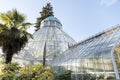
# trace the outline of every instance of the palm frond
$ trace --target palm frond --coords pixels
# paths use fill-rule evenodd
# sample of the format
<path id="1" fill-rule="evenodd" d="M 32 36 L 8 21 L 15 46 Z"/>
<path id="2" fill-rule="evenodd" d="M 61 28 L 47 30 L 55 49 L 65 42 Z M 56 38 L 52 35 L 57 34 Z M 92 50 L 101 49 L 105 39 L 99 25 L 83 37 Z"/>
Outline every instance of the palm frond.
<path id="1" fill-rule="evenodd" d="M 21 25 L 26 27 L 32 25 L 32 23 L 31 23 L 25 22 L 27 23 L 24 23 Z"/>
<path id="2" fill-rule="evenodd" d="M 22 25 L 18 27 L 18 29 L 24 31 L 25 30 L 33 24 L 31 23 L 27 23 L 29 22 L 25 23 L 21 24 Z"/>
<path id="3" fill-rule="evenodd" d="M 8 27 L 15 25 L 14 24 L 10 17 L 9 16 L 9 15 L 2 13 L 0 15 L 0 23 L 7 26 Z"/>
<path id="4" fill-rule="evenodd" d="M 4 25 L 0 24 L 0 33 L 4 31 L 7 31 L 8 29 L 8 27 Z"/>
<path id="5" fill-rule="evenodd" d="M 16 26 L 18 26 L 25 21 L 26 18 L 25 15 L 19 12 L 15 9 L 12 10 L 7 12 L 6 14 L 10 17 L 14 24 L 14 26 L 18 27 Z"/>
<path id="6" fill-rule="evenodd" d="M 21 37 L 27 37 L 29 40 L 29 38 L 33 38 L 32 34 L 31 34 L 26 31 L 22 31 L 21 33 Z"/>

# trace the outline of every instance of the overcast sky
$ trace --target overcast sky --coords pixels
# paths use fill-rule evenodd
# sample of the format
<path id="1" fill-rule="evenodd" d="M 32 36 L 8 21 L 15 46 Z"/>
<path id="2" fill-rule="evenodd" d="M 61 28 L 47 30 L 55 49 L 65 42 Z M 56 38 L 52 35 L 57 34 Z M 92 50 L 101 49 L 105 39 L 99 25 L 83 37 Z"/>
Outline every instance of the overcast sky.
<path id="1" fill-rule="evenodd" d="M 55 17 L 56 17 L 60 20 L 63 25 L 63 30 L 77 41 L 84 40 L 82 39 L 88 38 L 88 37 L 107 29 L 112 27 L 118 24 L 120 24 L 120 0 L 0 0 L 0 12 L 5 12 L 12 9 L 16 9 L 15 8 L 22 13 L 26 14 L 27 18 L 27 22 L 28 21 L 32 23 L 34 23 L 36 22 L 36 18 L 40 16 L 39 12 L 43 9 L 41 8 L 46 5 L 46 3 L 50 2 L 52 4 Z M 32 28 L 28 30 L 31 31 L 29 32 L 33 33 L 33 28 Z"/>

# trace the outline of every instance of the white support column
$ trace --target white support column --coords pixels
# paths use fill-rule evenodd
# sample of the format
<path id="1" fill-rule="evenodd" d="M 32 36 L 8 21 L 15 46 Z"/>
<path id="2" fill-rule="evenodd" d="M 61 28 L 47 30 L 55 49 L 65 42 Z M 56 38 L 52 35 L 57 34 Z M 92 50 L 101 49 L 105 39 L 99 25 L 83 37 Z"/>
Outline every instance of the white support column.
<path id="1" fill-rule="evenodd" d="M 120 79 L 119 73 L 117 67 L 115 59 L 114 54 L 115 53 L 111 52 L 111 56 L 112 60 L 115 73 L 117 79 Z"/>
<path id="2" fill-rule="evenodd" d="M 97 75 L 96 72 L 96 64 L 95 60 L 96 62 L 95 57 L 94 55 L 93 58 L 94 70 L 95 73 L 93 74 Z"/>
<path id="3" fill-rule="evenodd" d="M 104 73 L 104 75 L 106 75 L 105 66 L 104 60 L 103 57 L 103 53 L 101 53 L 102 64 Z"/>

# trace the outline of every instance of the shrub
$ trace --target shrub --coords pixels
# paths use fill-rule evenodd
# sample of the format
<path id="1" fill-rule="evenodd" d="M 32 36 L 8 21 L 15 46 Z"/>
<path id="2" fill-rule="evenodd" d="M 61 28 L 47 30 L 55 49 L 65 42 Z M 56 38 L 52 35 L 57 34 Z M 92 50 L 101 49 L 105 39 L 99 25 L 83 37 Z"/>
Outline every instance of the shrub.
<path id="1" fill-rule="evenodd" d="M 21 67 L 16 63 L 13 63 L 9 64 L 2 64 L 2 66 L 0 70 L 0 80 L 53 80 L 53 72 L 51 67 L 47 66 L 43 66 L 39 64 L 34 64 L 36 65 L 30 66 Z"/>
<path id="2" fill-rule="evenodd" d="M 52 80 L 71 80 L 71 72 L 73 71 L 68 70 L 63 73 L 54 73 L 54 79 Z"/>
<path id="3" fill-rule="evenodd" d="M 27 66 L 22 68 L 19 73 L 19 74 L 16 79 L 17 80 L 53 80 L 53 73 L 51 67 L 47 66 L 43 66 L 39 64 L 36 64 L 32 66 Z"/>
<path id="4" fill-rule="evenodd" d="M 0 64 L 1 65 L 0 72 L 0 80 L 14 80 L 15 76 L 19 71 L 21 67 L 16 63 L 9 64 L 5 64 L 4 63 Z"/>
<path id="5" fill-rule="evenodd" d="M 86 74 L 79 74 L 78 77 L 79 80 L 96 80 L 96 76 L 92 74 L 84 73 Z"/>

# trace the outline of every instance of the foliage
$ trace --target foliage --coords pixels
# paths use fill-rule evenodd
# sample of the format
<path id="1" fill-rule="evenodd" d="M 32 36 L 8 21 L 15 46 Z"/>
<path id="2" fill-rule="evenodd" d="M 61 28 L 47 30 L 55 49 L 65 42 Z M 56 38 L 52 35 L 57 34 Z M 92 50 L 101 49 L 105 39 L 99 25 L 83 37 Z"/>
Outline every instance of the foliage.
<path id="1" fill-rule="evenodd" d="M 43 66 L 40 64 L 34 64 L 33 66 L 29 66 L 21 67 L 16 63 L 7 64 L 3 63 L 2 63 L 0 67 L 0 80 L 72 80 L 76 80 L 76 78 L 78 78 L 78 80 L 102 80 L 104 79 L 104 75 L 94 76 L 96 75 L 86 73 L 82 74 L 77 74 L 77 76 L 75 74 L 74 78 L 72 75 L 72 79 L 71 78 L 71 72 L 70 70 L 66 71 L 63 73 L 54 73 L 51 67 L 49 66 Z M 115 79 L 114 77 L 110 76 L 108 76 L 108 79 Z"/>
<path id="2" fill-rule="evenodd" d="M 91 74 L 86 73 L 84 74 L 79 74 L 78 77 L 79 80 L 96 80 L 96 76 L 95 75 L 91 75 Z"/>
<path id="3" fill-rule="evenodd" d="M 16 63 L 8 64 L 3 63 L 1 64 L 0 65 L 1 65 L 0 70 L 0 80 L 14 80 L 15 76 L 19 71 L 21 67 Z"/>
<path id="4" fill-rule="evenodd" d="M 97 76 L 96 79 L 99 80 L 104 79 L 104 75 L 100 74 L 102 75 Z"/>
<path id="5" fill-rule="evenodd" d="M 26 31 L 27 27 L 28 27 L 32 24 L 31 23 L 25 22 L 25 18 L 24 14 L 19 13 L 16 9 L 14 9 L 5 13 L 0 13 L 0 46 L 2 46 L 2 49 L 4 53 L 5 57 L 6 63 L 10 63 L 12 60 L 12 58 L 14 54 L 19 52 L 25 45 L 28 41 L 28 39 L 32 37 L 32 35 Z"/>
<path id="6" fill-rule="evenodd" d="M 71 78 L 73 79 L 71 80 L 76 80 L 76 78 L 79 80 L 103 80 L 105 77 L 105 75 L 101 74 L 97 75 L 93 74 L 86 73 L 82 74 L 72 74 Z M 107 76 L 107 79 L 110 80 L 108 79 L 112 80 L 115 80 L 115 77 L 111 76 Z"/>
<path id="7" fill-rule="evenodd" d="M 36 64 L 32 66 L 27 66 L 21 69 L 18 77 L 17 76 L 17 80 L 52 80 L 53 76 L 53 73 L 51 67 L 47 66 L 45 66 L 45 67 L 39 64 Z"/>
<path id="8" fill-rule="evenodd" d="M 0 68 L 2 68 L 0 72 L 0 80 L 53 80 L 53 72 L 51 68 L 52 67 L 47 66 L 43 66 L 39 64 L 34 64 L 36 65 L 30 66 L 21 67 L 16 63 L 12 63 L 10 64 L 2 64 L 2 67 Z"/>
<path id="9" fill-rule="evenodd" d="M 69 70 L 67 71 L 66 71 L 63 73 L 54 73 L 54 79 L 52 80 L 71 80 L 71 71 Z"/>
<path id="10" fill-rule="evenodd" d="M 37 20 L 35 27 L 38 29 L 36 30 L 40 29 L 41 21 L 46 18 L 50 16 L 53 16 L 53 12 L 52 9 L 53 9 L 50 3 L 46 3 L 48 4 L 44 7 L 43 6 L 41 13 L 40 11 L 40 16 L 42 17 L 38 17 Z"/>

